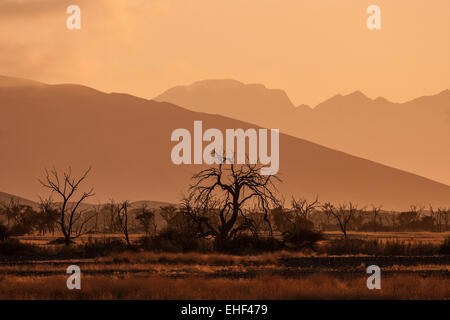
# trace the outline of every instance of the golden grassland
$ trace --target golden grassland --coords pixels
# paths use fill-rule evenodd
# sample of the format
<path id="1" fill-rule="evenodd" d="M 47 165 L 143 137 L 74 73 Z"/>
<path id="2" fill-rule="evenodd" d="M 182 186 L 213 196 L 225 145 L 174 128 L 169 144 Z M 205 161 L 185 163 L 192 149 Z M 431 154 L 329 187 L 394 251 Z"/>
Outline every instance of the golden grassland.
<path id="1" fill-rule="evenodd" d="M 64 261 L 45 261 L 23 264 L 0 264 L 0 278 L 7 278 L 16 276 L 24 277 L 64 275 L 68 266 L 74 264 L 80 267 L 84 275 L 95 276 L 134 276 L 147 277 L 160 276 L 174 278 L 210 278 L 249 278 L 257 276 L 270 276 L 274 275 L 299 278 L 316 273 L 338 275 L 365 275 L 366 269 L 371 263 L 359 262 L 353 265 L 346 264 L 342 265 L 338 261 L 334 265 L 330 259 L 330 265 L 324 266 L 312 264 L 308 266 L 292 266 L 265 261 L 254 265 L 249 262 L 217 264 L 217 260 L 210 264 L 189 262 L 185 263 L 137 262 L 115 262 L 91 260 L 68 260 Z M 406 273 L 410 274 L 415 273 L 424 276 L 442 275 L 447 277 L 450 273 L 450 265 L 435 264 L 410 265 L 394 264 L 382 267 L 382 272 L 389 275 Z"/>
<path id="2" fill-rule="evenodd" d="M 430 232 L 426 231 L 404 232 L 370 232 L 348 231 L 348 237 L 351 238 L 365 240 L 373 240 L 390 241 L 394 240 L 403 241 L 422 242 L 425 243 L 429 242 L 434 243 L 438 243 L 442 242 L 445 238 L 450 237 L 450 231 L 444 232 Z M 342 232 L 338 231 L 327 231 L 323 234 L 329 239 L 334 239 L 342 237 Z"/>
<path id="3" fill-rule="evenodd" d="M 64 258 L 45 257 L 38 259 L 18 259 L 14 256 L 0 260 L 0 299 L 208 299 L 433 299 L 450 299 L 450 256 L 433 254 L 412 256 L 386 255 L 340 254 L 334 255 L 322 250 L 298 252 L 284 251 L 247 255 L 234 255 L 218 253 L 177 253 L 131 250 L 94 257 Z M 450 233 L 406 232 L 402 233 L 352 233 L 348 236 L 354 239 L 376 240 L 385 243 L 389 241 L 412 244 L 419 247 L 440 246 Z M 381 268 L 382 290 L 369 290 L 366 285 L 367 276 L 366 269 L 369 264 L 378 264 Z M 82 276 L 82 290 L 69 290 L 66 285 L 68 265 L 80 265 Z M 57 249 L 63 246 L 48 246 L 49 237 L 33 237 L 20 238 L 24 242 L 41 244 L 49 250 Z M 321 246 L 326 245 L 329 239 L 340 238 L 338 233 L 328 232 Z M 89 238 L 81 238 L 80 243 L 87 242 Z"/>
<path id="4" fill-rule="evenodd" d="M 182 299 L 243 299 L 247 300 L 258 299 L 450 299 L 450 279 L 436 276 L 424 278 L 418 275 L 397 275 L 383 278 L 381 284 L 382 290 L 368 290 L 366 284 L 366 277 L 336 277 L 328 275 L 315 274 L 299 278 L 288 278 L 276 276 L 266 276 L 247 279 L 239 279 L 219 278 L 215 279 L 195 278 L 184 278 L 176 279 L 158 276 L 147 277 L 129 276 L 88 276 L 82 277 L 82 290 L 68 290 L 66 286 L 66 277 L 62 276 L 38 277 L 3 277 L 0 281 L 0 299 Z"/>
<path id="5" fill-rule="evenodd" d="M 442 242 L 445 238 L 450 237 L 450 231 L 437 233 L 438 232 L 428 232 L 424 231 L 412 232 L 368 232 L 348 231 L 349 238 L 368 240 L 380 240 L 384 241 L 395 240 L 402 241 L 427 242 L 438 243 Z M 57 234 L 53 235 L 47 234 L 42 236 L 38 235 L 24 236 L 18 237 L 22 242 L 32 244 L 41 245 L 45 245 L 52 240 L 58 239 L 61 236 Z M 114 239 L 123 239 L 122 234 L 93 234 L 89 235 L 83 235 L 75 241 L 80 244 L 88 242 L 89 240 Z M 337 239 L 342 238 L 342 232 L 338 231 L 327 231 L 323 233 L 326 239 Z M 129 235 L 131 241 L 137 240 L 146 235 L 144 234 L 137 233 Z"/>
<path id="6" fill-rule="evenodd" d="M 289 252 L 279 252 L 248 256 L 239 256 L 222 254 L 134 252 L 124 252 L 91 259 L 73 259 L 30 261 L 9 261 L 0 263 L 0 299 L 450 299 L 450 265 L 447 259 L 436 260 L 436 264 L 406 264 L 404 258 L 386 257 L 388 265 L 382 267 L 382 290 L 368 290 L 366 284 L 367 277 L 366 270 L 370 257 L 360 255 L 334 256 Z M 67 277 L 66 268 L 73 264 L 80 266 L 82 273 L 82 290 L 67 290 L 66 283 Z"/>

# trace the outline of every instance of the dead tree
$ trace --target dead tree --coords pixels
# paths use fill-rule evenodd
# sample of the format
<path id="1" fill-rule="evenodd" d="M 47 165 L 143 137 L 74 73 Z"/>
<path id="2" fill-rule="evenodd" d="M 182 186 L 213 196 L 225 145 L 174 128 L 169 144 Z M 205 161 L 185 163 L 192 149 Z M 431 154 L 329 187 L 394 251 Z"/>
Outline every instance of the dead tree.
<path id="1" fill-rule="evenodd" d="M 22 204 L 16 198 L 11 198 L 9 203 L 0 203 L 0 241 L 3 241 L 10 237 L 15 236 L 19 236 L 32 233 L 37 226 L 38 214 L 31 206 Z M 4 220 L 3 216 L 5 216 L 7 224 L 5 225 L 3 224 Z"/>
<path id="2" fill-rule="evenodd" d="M 60 215 L 58 207 L 55 203 L 51 197 L 45 198 L 40 198 L 39 207 L 39 212 L 38 229 L 41 235 L 45 235 L 46 232 L 52 233 L 54 236 L 55 228 L 57 227 Z"/>
<path id="3" fill-rule="evenodd" d="M 12 197 L 11 197 L 9 201 L 10 202 L 0 202 L 0 213 L 6 217 L 6 228 L 10 228 L 11 226 L 20 215 L 20 211 L 21 212 L 23 207 L 24 207 L 16 198 Z"/>
<path id="4" fill-rule="evenodd" d="M 349 201 L 349 205 L 341 204 L 337 207 L 336 207 L 330 203 L 326 203 L 322 206 L 323 210 L 332 216 L 336 219 L 341 230 L 344 236 L 344 239 L 347 240 L 347 233 L 348 227 L 353 217 L 360 211 L 355 204 Z"/>
<path id="5" fill-rule="evenodd" d="M 319 205 L 318 197 L 313 201 L 309 201 L 306 199 L 302 198 L 298 200 L 293 197 L 291 201 L 292 210 L 282 210 L 282 208 L 273 211 L 272 214 L 277 225 L 278 230 L 283 234 L 290 234 L 292 235 L 303 230 L 311 230 L 314 228 L 314 224 L 310 220 L 310 216 Z"/>
<path id="6" fill-rule="evenodd" d="M 177 215 L 178 213 L 178 209 L 173 205 L 170 205 L 166 206 L 161 206 L 160 209 L 160 214 L 166 223 L 168 227 L 170 226 L 173 220 Z"/>
<path id="7" fill-rule="evenodd" d="M 450 214 L 450 208 L 445 211 L 444 219 L 444 223 L 445 227 L 444 226 L 444 231 L 449 231 L 448 222 Z"/>
<path id="8" fill-rule="evenodd" d="M 109 205 L 112 215 L 124 236 L 125 240 L 128 245 L 132 245 L 131 244 L 129 237 L 128 226 L 129 217 L 128 213 L 128 209 L 130 205 L 129 201 L 125 201 L 117 203 L 114 202 L 112 199 Z"/>
<path id="9" fill-rule="evenodd" d="M 411 230 L 415 231 L 420 227 L 419 224 L 421 219 L 423 215 L 424 207 L 422 206 L 415 205 L 411 205 L 410 210 L 402 212 L 401 212 L 397 215 L 398 225 L 398 230 L 402 229 L 403 230 Z"/>
<path id="10" fill-rule="evenodd" d="M 431 216 L 436 224 L 436 231 L 439 232 L 447 231 L 448 219 L 448 217 L 450 210 L 445 208 L 439 208 L 435 211 L 431 205 L 430 206 L 430 210 Z"/>
<path id="11" fill-rule="evenodd" d="M 399 231 L 397 215 L 393 212 L 386 212 L 384 216 L 384 219 L 386 223 L 386 225 L 391 227 L 391 231 Z"/>
<path id="12" fill-rule="evenodd" d="M 293 211 L 296 217 L 300 217 L 305 220 L 309 220 L 310 216 L 319 205 L 319 202 L 317 196 L 316 198 L 313 202 L 312 200 L 311 202 L 304 198 L 302 198 L 298 200 L 294 198 L 293 197 L 291 203 L 293 210 Z"/>
<path id="13" fill-rule="evenodd" d="M 82 193 L 78 200 L 73 200 L 81 184 L 87 177 L 91 169 L 91 167 L 83 173 L 79 179 L 72 176 L 71 168 L 69 167 L 68 171 L 63 173 L 62 178 L 58 173 L 54 167 L 50 172 L 46 168 L 44 180 L 38 179 L 42 186 L 49 189 L 61 199 L 61 205 L 59 211 L 60 215 L 58 224 L 66 245 L 70 245 L 73 240 L 90 231 L 87 228 L 89 222 L 95 215 L 87 215 L 86 210 L 80 210 L 80 204 L 86 199 L 94 195 L 93 188 L 92 188 L 87 192 L 82 192 Z"/>
<path id="14" fill-rule="evenodd" d="M 149 209 L 147 204 L 143 202 L 143 204 L 139 210 L 138 214 L 136 216 L 136 220 L 138 220 L 142 226 L 146 235 L 147 239 L 152 233 L 153 235 L 156 231 L 157 227 L 155 220 L 155 210 L 151 209 Z"/>
<path id="15" fill-rule="evenodd" d="M 372 205 L 372 208 L 370 212 L 369 212 L 371 216 L 372 220 L 373 228 L 374 232 L 377 232 L 378 221 L 380 221 L 379 216 L 380 212 L 382 207 L 380 206 L 376 206 Z"/>
<path id="16" fill-rule="evenodd" d="M 272 180 L 280 180 L 277 176 L 271 175 L 264 176 L 260 174 L 261 166 L 250 164 L 238 165 L 234 164 L 224 165 L 219 163 L 218 167 L 213 167 L 203 170 L 192 177 L 194 181 L 189 190 L 189 195 L 184 201 L 183 209 L 197 225 L 202 237 L 210 236 L 215 239 L 218 249 L 227 241 L 232 239 L 240 233 L 250 230 L 249 220 L 244 209 L 255 205 L 263 211 L 265 220 L 270 227 L 268 216 L 270 208 L 278 206 L 279 201 L 276 196 L 276 188 Z"/>

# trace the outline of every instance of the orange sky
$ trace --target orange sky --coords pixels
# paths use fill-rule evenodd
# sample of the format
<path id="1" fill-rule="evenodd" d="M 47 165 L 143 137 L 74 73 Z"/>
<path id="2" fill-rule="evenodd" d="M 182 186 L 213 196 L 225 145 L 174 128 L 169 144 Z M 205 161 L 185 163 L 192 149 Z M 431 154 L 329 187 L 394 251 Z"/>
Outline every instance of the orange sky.
<path id="1" fill-rule="evenodd" d="M 150 98 L 173 86 L 210 78 L 230 78 L 249 83 L 262 83 L 271 88 L 283 88 L 297 105 L 303 103 L 314 105 L 335 94 L 360 90 L 373 98 L 380 96 L 400 102 L 423 95 L 434 94 L 450 87 L 450 1 L 446 0 L 307 0 L 191 0 L 0 0 L 0 74 L 30 78 L 52 83 L 76 82 L 107 91 L 119 91 Z M 82 31 L 70 31 L 65 28 L 66 9 L 69 4 L 78 4 L 82 10 Z M 382 26 L 381 31 L 369 31 L 366 26 L 366 9 L 371 3 L 381 6 Z"/>

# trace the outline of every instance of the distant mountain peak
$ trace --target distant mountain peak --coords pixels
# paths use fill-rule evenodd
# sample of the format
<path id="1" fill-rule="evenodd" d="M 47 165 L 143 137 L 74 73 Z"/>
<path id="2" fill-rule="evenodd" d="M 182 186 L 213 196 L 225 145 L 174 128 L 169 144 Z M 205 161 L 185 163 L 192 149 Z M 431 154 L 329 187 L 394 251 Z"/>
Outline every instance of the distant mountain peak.
<path id="1" fill-rule="evenodd" d="M 4 76 L 0 75 L 0 88 L 24 87 L 26 87 L 45 86 L 45 84 L 37 81 L 25 79 L 14 77 Z"/>
<path id="2" fill-rule="evenodd" d="M 363 106 L 369 103 L 374 101 L 360 91 L 355 91 L 347 95 L 338 94 L 319 104 L 313 110 L 319 111 L 332 109 L 344 107 L 355 106 L 355 107 L 359 106 Z"/>
<path id="3" fill-rule="evenodd" d="M 173 88 L 166 91 L 173 90 L 185 90 L 189 91 L 204 90 L 211 89 L 218 90 L 222 90 L 236 88 L 244 87 L 246 85 L 239 81 L 231 79 L 208 79 L 204 80 L 199 80 L 187 85 L 179 85 Z"/>
<path id="4" fill-rule="evenodd" d="M 380 96 L 381 97 L 377 97 L 374 101 L 380 103 L 391 103 L 391 101 L 389 101 L 389 100 L 385 98 Z"/>
<path id="5" fill-rule="evenodd" d="M 365 94 L 358 90 L 356 91 L 355 91 L 345 96 L 345 97 L 358 98 L 369 99 L 370 101 L 370 98 L 366 95 Z"/>
<path id="6" fill-rule="evenodd" d="M 296 110 L 301 111 L 306 111 L 308 112 L 313 110 L 310 106 L 305 104 L 302 104 L 298 106 L 297 105 Z"/>
<path id="7" fill-rule="evenodd" d="M 202 112 L 213 114 L 221 114 L 230 117 L 242 120 L 266 124 L 267 120 L 283 114 L 283 112 L 289 112 L 295 110 L 295 107 L 284 90 L 276 89 L 269 89 L 265 85 L 252 83 L 244 83 L 236 80 L 228 79 L 210 79 L 195 82 L 189 85 L 175 87 L 167 90 L 152 100 L 163 102 L 167 102 L 187 108 L 193 111 Z"/>
<path id="8" fill-rule="evenodd" d="M 159 96 L 163 96 L 167 92 L 175 90 L 179 91 L 182 90 L 190 91 L 191 92 L 197 90 L 220 90 L 239 89 L 243 90 L 248 89 L 255 89 L 271 91 L 276 91 L 286 93 L 280 89 L 271 89 L 262 84 L 256 83 L 245 83 L 237 80 L 231 79 L 206 79 L 204 80 L 200 80 L 187 85 L 179 85 L 167 90 Z M 154 99 L 154 100 L 158 100 L 158 97 Z"/>
<path id="9" fill-rule="evenodd" d="M 122 94 L 105 94 L 92 89 L 80 90 L 76 85 L 47 85 L 38 90 L 30 87 L 0 89 L 0 118 L 5 120 L 2 129 L 6 129 L 0 137 L 5 148 L 0 159 L 0 189 L 9 190 L 12 194 L 19 193 L 27 197 L 44 192 L 38 183 L 31 183 L 41 175 L 43 168 L 55 165 L 60 168 L 67 164 L 80 169 L 92 166 L 93 172 L 86 187 L 95 187 L 99 199 L 117 198 L 128 199 L 138 198 L 145 199 L 149 195 L 162 201 L 177 202 L 181 193 L 189 186 L 193 172 L 206 167 L 176 166 L 168 158 L 174 144 L 168 143 L 171 133 L 178 128 L 190 128 L 195 120 L 202 120 L 205 128 L 216 128 L 223 132 L 228 128 L 257 128 L 262 121 L 280 121 L 285 117 L 280 92 L 251 90 L 237 99 L 233 92 L 210 93 L 197 100 L 217 113 L 233 111 L 237 114 L 243 110 L 251 121 L 247 123 L 223 116 L 192 112 L 181 108 Z M 361 204 L 380 203 L 386 208 L 403 210 L 412 203 L 449 206 L 450 187 L 410 173 L 360 158 L 280 132 L 280 169 L 282 181 L 279 186 L 280 194 L 288 198 L 295 195 L 311 198 L 319 194 L 321 200 L 337 203 L 344 201 L 354 201 Z M 346 113 L 346 109 L 338 107 L 336 112 L 324 120 L 314 116 L 303 118 L 294 111 L 287 116 L 293 125 L 297 127 L 308 125 L 322 132 L 328 132 L 340 142 L 348 133 L 340 134 L 340 128 L 351 129 L 351 137 L 358 137 L 372 148 L 377 146 L 366 139 L 366 121 L 355 121 L 356 113 Z M 428 150 L 409 136 L 415 156 L 420 156 L 418 149 Z M 385 133 L 385 126 L 375 125 L 376 133 Z M 395 128 L 404 129 L 396 117 Z M 439 157 L 445 152 L 446 148 L 439 148 Z M 370 110 L 355 104 L 357 110 Z M 436 127 L 436 121 L 432 121 L 428 128 Z M 132 154 L 116 150 L 132 150 Z M 353 100 L 343 95 L 342 100 Z M 345 122 L 346 116 L 350 121 L 350 126 Z M 284 128 L 277 125 L 268 128 Z M 389 138 L 395 135 L 388 131 Z M 423 152 L 427 158 L 431 153 Z M 413 160 L 408 157 L 406 164 Z M 419 136 L 426 134 L 424 129 Z M 189 103 L 195 100 L 185 100 Z"/>

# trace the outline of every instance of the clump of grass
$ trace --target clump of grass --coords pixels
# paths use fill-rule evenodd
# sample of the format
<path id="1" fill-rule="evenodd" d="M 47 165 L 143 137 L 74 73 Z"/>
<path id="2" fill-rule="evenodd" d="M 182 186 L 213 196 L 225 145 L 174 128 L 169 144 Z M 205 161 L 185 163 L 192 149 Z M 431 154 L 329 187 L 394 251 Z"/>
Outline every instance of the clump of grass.
<path id="1" fill-rule="evenodd" d="M 447 237 L 444 241 L 439 250 L 439 253 L 445 255 L 450 255 L 450 237 Z"/>
<path id="2" fill-rule="evenodd" d="M 366 284 L 366 277 L 350 277 L 344 278 L 321 274 L 317 274 L 298 278 L 285 278 L 277 276 L 265 276 L 249 279 L 239 279 L 219 278 L 215 279 L 193 278 L 174 279 L 157 276 L 144 278 L 135 276 L 87 276 L 83 278 L 82 290 L 67 290 L 65 276 L 35 277 L 6 277 L 0 280 L 0 299 L 152 299 L 234 299 L 238 300 L 267 299 L 435 299 L 450 299 L 450 278 L 435 276 L 424 278 L 418 275 L 397 275 L 383 278 L 381 285 L 382 290 L 368 290 Z"/>
<path id="3" fill-rule="evenodd" d="M 207 254 L 195 252 L 183 253 L 175 253 L 143 252 L 125 252 L 112 254 L 106 257 L 102 257 L 97 259 L 98 262 L 125 264 L 131 263 L 136 264 L 169 264 L 192 265 L 210 265 L 214 266 L 233 265 L 271 265 L 276 264 L 281 260 L 289 258 L 293 258 L 309 256 L 302 252 L 282 251 L 245 256 L 239 255 L 233 255 L 221 253 L 209 253 Z M 314 257 L 319 254 L 313 254 Z"/>
<path id="4" fill-rule="evenodd" d="M 194 251 L 199 252 L 213 252 L 212 242 L 205 239 L 200 239 L 191 233 L 169 228 L 165 228 L 156 235 L 149 238 L 142 238 L 138 244 L 142 249 L 150 251 L 161 252 L 190 252 Z"/>
<path id="5" fill-rule="evenodd" d="M 22 242 L 17 239 L 8 239 L 0 243 L 0 256 L 17 259 L 18 257 L 42 259 L 61 258 L 92 258 L 110 255 L 112 253 L 128 251 L 132 252 L 138 250 L 133 246 L 127 246 L 124 241 L 110 239 L 102 240 L 98 239 L 94 240 L 90 239 L 87 243 L 79 245 L 73 245 L 67 246 L 63 244 L 45 246 L 40 246 Z"/>
<path id="6" fill-rule="evenodd" d="M 209 265 L 229 265 L 240 264 L 247 259 L 242 257 L 217 253 L 206 254 L 194 252 L 184 253 L 169 253 L 145 252 L 135 253 L 125 252 L 123 253 L 114 254 L 109 257 L 101 258 L 98 260 L 102 262 L 109 261 L 116 263 L 140 263 L 147 264 L 145 263 L 156 264 L 183 264 L 190 265 L 188 264 Z"/>
<path id="7" fill-rule="evenodd" d="M 413 256 L 426 255 L 426 256 L 438 254 L 440 250 L 439 245 L 420 241 L 407 241 L 389 240 L 385 241 L 375 240 L 345 239 L 331 241 L 322 248 L 322 252 L 331 255 L 354 255 L 358 254 L 386 256 Z"/>
<path id="8" fill-rule="evenodd" d="M 15 258 L 20 257 L 27 257 L 39 255 L 43 254 L 44 250 L 36 245 L 23 243 L 16 239 L 7 239 L 7 240 L 0 242 L 0 256 L 5 256 L 9 257 L 14 256 Z"/>

